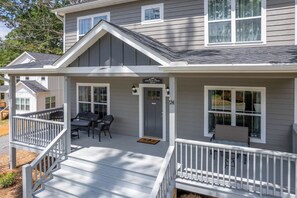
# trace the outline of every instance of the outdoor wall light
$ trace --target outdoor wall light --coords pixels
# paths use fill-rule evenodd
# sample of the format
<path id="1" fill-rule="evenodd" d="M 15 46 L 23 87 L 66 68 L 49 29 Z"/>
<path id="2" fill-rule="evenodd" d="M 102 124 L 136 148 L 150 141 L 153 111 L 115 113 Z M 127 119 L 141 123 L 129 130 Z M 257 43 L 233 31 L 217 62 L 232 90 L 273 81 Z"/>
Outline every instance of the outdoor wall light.
<path id="1" fill-rule="evenodd" d="M 133 93 L 137 93 L 137 87 L 136 89 L 135 85 L 132 86 L 132 91 Z"/>
<path id="2" fill-rule="evenodd" d="M 170 90 L 168 86 L 166 88 L 167 95 L 169 95 L 170 94 Z"/>

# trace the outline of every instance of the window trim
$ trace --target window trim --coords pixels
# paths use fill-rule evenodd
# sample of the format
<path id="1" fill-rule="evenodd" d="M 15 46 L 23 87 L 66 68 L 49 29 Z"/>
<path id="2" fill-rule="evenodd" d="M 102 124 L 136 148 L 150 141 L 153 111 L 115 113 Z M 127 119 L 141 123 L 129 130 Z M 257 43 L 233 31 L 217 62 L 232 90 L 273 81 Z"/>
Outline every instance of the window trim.
<path id="1" fill-rule="evenodd" d="M 94 101 L 93 88 L 96 87 L 106 87 L 107 89 L 107 115 L 111 114 L 110 113 L 110 84 L 108 83 L 77 83 L 76 86 L 76 109 L 77 107 L 76 111 L 78 115 L 79 111 L 79 87 L 82 86 L 90 86 L 91 88 L 91 102 L 84 102 L 91 104 L 91 112 L 94 112 Z M 99 104 L 101 103 L 97 103 L 95 104 Z"/>
<path id="2" fill-rule="evenodd" d="M 204 136 L 206 137 L 210 137 L 214 134 L 212 133 L 208 133 L 208 112 L 209 114 L 208 105 L 208 91 L 211 90 L 231 90 L 232 100 L 231 116 L 232 122 L 232 126 L 234 125 L 236 117 L 236 111 L 235 92 L 238 91 L 257 91 L 261 92 L 261 139 L 255 138 L 250 137 L 250 141 L 256 143 L 261 143 L 266 144 L 266 87 L 250 87 L 230 86 L 204 86 Z"/>
<path id="3" fill-rule="evenodd" d="M 107 21 L 110 22 L 110 12 L 103 12 L 105 13 L 101 13 L 89 15 L 78 17 L 77 18 L 77 41 L 78 41 L 80 36 L 84 36 L 86 34 L 79 34 L 79 21 L 82 19 L 86 19 L 91 18 L 91 30 L 94 26 L 94 18 L 96 17 L 103 16 L 107 16 Z"/>
<path id="4" fill-rule="evenodd" d="M 209 43 L 209 34 L 208 7 L 208 1 L 210 0 L 204 0 L 204 31 L 205 37 L 204 39 L 205 47 L 212 46 L 227 46 L 248 45 L 253 45 L 255 44 L 262 45 L 267 43 L 266 31 L 266 1 L 268 0 L 261 0 L 261 36 L 261 41 L 251 41 L 237 42 L 236 39 L 236 22 L 238 20 L 251 19 L 256 17 L 248 17 L 242 19 L 238 19 L 236 20 L 236 15 L 235 11 L 236 7 L 236 3 L 235 5 L 236 0 L 231 0 L 231 19 L 224 20 L 219 20 L 215 22 L 224 21 L 229 21 L 231 20 L 231 42 L 215 43 Z M 255 18 L 260 18 L 259 16 Z"/>
<path id="5" fill-rule="evenodd" d="M 142 26 L 144 24 L 159 23 L 164 21 L 164 3 L 161 3 L 157 4 L 153 4 L 142 6 L 141 7 L 141 22 Z M 145 10 L 148 9 L 155 8 L 158 7 L 160 8 L 160 19 L 146 20 L 145 19 Z"/>

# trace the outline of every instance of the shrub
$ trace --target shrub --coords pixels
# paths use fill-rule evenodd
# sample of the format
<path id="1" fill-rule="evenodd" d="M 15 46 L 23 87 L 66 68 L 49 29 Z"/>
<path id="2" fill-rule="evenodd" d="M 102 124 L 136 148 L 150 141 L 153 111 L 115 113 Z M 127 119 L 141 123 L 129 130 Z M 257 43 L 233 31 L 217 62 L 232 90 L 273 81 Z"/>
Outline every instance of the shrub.
<path id="1" fill-rule="evenodd" d="M 12 172 L 8 172 L 10 173 L 5 173 L 0 175 L 0 188 L 6 188 L 14 184 L 16 179 L 16 173 Z"/>

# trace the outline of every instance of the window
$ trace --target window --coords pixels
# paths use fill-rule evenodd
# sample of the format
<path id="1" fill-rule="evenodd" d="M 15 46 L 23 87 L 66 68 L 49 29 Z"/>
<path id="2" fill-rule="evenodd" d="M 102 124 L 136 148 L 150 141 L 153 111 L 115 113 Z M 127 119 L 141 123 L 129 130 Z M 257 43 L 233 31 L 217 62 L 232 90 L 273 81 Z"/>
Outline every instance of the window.
<path id="1" fill-rule="evenodd" d="M 142 23 L 160 22 L 162 22 L 164 18 L 164 5 L 163 3 L 161 4 L 156 4 L 152 5 L 142 6 Z"/>
<path id="2" fill-rule="evenodd" d="M 107 13 L 103 13 L 95 15 L 86 16 L 82 17 L 80 17 L 77 19 L 78 33 L 78 40 L 80 39 L 90 30 L 102 19 L 107 20 L 105 21 L 110 21 L 110 14 L 109 12 Z"/>
<path id="3" fill-rule="evenodd" d="M 25 78 L 25 80 L 29 80 L 30 79 L 27 75 Z"/>
<path id="4" fill-rule="evenodd" d="M 30 111 L 30 99 L 28 98 L 16 98 L 16 110 L 23 111 Z"/>
<path id="5" fill-rule="evenodd" d="M 43 81 L 45 81 L 45 76 L 42 76 L 41 79 Z"/>
<path id="6" fill-rule="evenodd" d="M 77 105 L 78 111 L 79 112 L 92 112 L 98 115 L 99 115 L 99 119 L 108 114 L 109 114 L 109 85 L 107 84 L 78 84 L 77 89 L 78 107 Z"/>
<path id="7" fill-rule="evenodd" d="M 231 44 L 253 42 L 263 42 L 264 44 L 266 38 L 265 31 L 266 22 L 265 15 L 266 0 L 205 0 L 206 8 L 205 6 L 206 18 L 206 25 L 205 29 L 207 38 L 206 37 L 207 44 Z"/>
<path id="8" fill-rule="evenodd" d="M 53 97 L 46 97 L 45 100 L 45 109 L 49 109 L 57 107 L 56 106 L 56 101 L 55 96 L 51 96 Z"/>
<path id="9" fill-rule="evenodd" d="M 265 143 L 265 115 L 266 115 L 265 111 L 266 107 L 265 100 L 265 88 L 255 88 L 233 87 L 213 87 L 205 86 L 205 128 L 204 132 L 205 136 L 211 136 L 215 129 L 215 124 L 238 126 L 244 126 L 249 128 L 249 134 L 251 138 L 251 141 Z"/>

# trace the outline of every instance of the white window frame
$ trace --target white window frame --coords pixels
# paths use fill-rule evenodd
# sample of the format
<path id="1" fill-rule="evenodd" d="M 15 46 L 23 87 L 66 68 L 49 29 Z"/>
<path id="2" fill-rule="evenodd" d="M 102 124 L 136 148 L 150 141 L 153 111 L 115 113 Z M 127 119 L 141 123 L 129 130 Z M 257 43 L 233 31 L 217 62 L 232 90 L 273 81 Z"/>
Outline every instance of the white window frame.
<path id="1" fill-rule="evenodd" d="M 77 41 L 78 41 L 80 36 L 84 36 L 86 34 L 79 34 L 79 21 L 82 19 L 87 19 L 91 18 L 91 30 L 94 26 L 94 18 L 102 16 L 107 16 L 107 20 L 109 23 L 110 19 L 110 12 L 103 12 L 105 13 L 100 13 L 96 14 L 83 16 L 79 17 L 77 17 Z"/>
<path id="2" fill-rule="evenodd" d="M 16 100 L 17 102 L 17 98 L 20 103 L 19 104 L 20 109 L 17 109 L 17 105 L 18 106 L 16 102 L 16 106 L 15 104 L 16 107 L 17 112 L 18 111 L 24 111 L 25 112 L 26 111 L 27 112 L 31 110 L 31 103 L 30 98 L 22 97 L 17 97 Z M 28 104 L 29 109 L 27 111 L 26 107 L 27 105 L 26 104 L 26 100 L 30 101 L 28 102 L 29 106 Z M 24 104 L 23 105 L 24 109 L 22 110 L 22 105 L 21 100 L 23 99 L 24 100 Z"/>
<path id="3" fill-rule="evenodd" d="M 244 45 L 265 44 L 266 44 L 266 0 L 261 0 L 261 17 L 248 17 L 241 19 L 236 19 L 236 3 L 235 5 L 236 0 L 231 0 L 231 19 L 222 20 L 219 20 L 215 22 L 224 21 L 229 21 L 231 20 L 231 42 L 215 43 L 209 43 L 209 34 L 208 7 L 208 1 L 210 0 L 204 0 L 204 18 L 205 46 L 215 46 L 219 45 L 221 46 Z M 239 20 L 255 19 L 256 18 L 261 18 L 261 41 L 249 41 L 237 42 L 236 39 L 236 21 Z"/>
<path id="4" fill-rule="evenodd" d="M 94 87 L 106 87 L 107 89 L 107 115 L 111 114 L 110 113 L 110 84 L 108 83 L 77 83 L 76 93 L 77 101 L 76 99 L 77 107 L 77 115 L 79 112 L 79 87 L 82 86 L 87 86 L 91 87 L 91 102 L 85 102 L 83 103 L 87 103 L 91 104 L 91 112 L 94 112 L 94 104 L 99 104 L 101 103 L 94 102 L 94 97 L 93 93 Z"/>
<path id="5" fill-rule="evenodd" d="M 56 100 L 56 96 L 47 96 L 49 97 L 45 97 L 45 109 L 48 109 L 56 108 L 56 102 L 57 104 Z M 49 106 L 51 107 L 47 108 L 46 108 L 47 102 L 46 103 L 47 98 L 51 99 L 48 101 L 50 101 L 49 105 L 50 104 Z M 52 103 L 52 98 L 55 98 L 55 105 L 53 108 Z"/>
<path id="6" fill-rule="evenodd" d="M 235 102 L 236 95 L 236 91 L 256 91 L 261 92 L 261 139 L 257 138 L 250 137 L 250 141 L 256 143 L 261 143 L 265 144 L 266 142 L 266 88 L 264 87 L 247 87 L 227 86 L 205 86 L 204 89 L 204 136 L 206 137 L 210 137 L 214 134 L 207 131 L 209 131 L 208 126 L 209 122 L 208 117 L 209 110 L 208 109 L 208 91 L 211 90 L 231 90 L 231 99 L 232 101 L 231 112 L 227 112 L 226 114 L 231 114 L 231 126 L 235 126 L 236 124 L 236 100 Z M 245 113 L 241 113 L 242 116 Z M 246 114 L 249 115 L 251 114 Z"/>
<path id="7" fill-rule="evenodd" d="M 163 22 L 164 20 L 164 3 L 159 3 L 161 4 L 156 4 L 146 5 L 141 7 L 141 24 L 145 24 L 156 23 Z M 153 9 L 151 8 L 160 8 L 160 19 L 146 20 L 145 19 L 145 10 L 149 9 Z"/>

